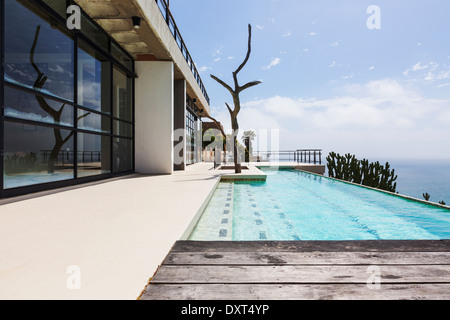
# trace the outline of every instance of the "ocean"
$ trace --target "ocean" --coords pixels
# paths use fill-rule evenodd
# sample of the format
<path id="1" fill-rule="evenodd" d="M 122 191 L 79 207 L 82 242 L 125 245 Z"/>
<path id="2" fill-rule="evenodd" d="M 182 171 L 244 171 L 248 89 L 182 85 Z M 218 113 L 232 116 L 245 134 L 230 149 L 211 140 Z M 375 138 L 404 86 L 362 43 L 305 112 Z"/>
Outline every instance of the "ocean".
<path id="1" fill-rule="evenodd" d="M 438 203 L 438 202 L 443 201 L 450 206 L 450 160 L 393 160 L 389 162 L 391 167 L 395 169 L 395 173 L 398 175 L 397 184 L 397 191 L 401 194 L 420 199 L 424 199 L 422 194 L 427 193 L 431 196 L 430 201 Z"/>
<path id="2" fill-rule="evenodd" d="M 393 159 L 389 160 L 377 160 L 383 165 L 388 161 L 392 169 L 395 169 L 395 174 L 398 176 L 397 181 L 397 191 L 401 194 L 422 200 L 424 200 L 423 194 L 428 193 L 431 197 L 429 201 L 438 203 L 443 200 L 450 207 L 450 160 L 406 160 Z M 327 169 L 324 175 L 328 176 Z M 371 162 L 376 160 L 369 159 Z"/>

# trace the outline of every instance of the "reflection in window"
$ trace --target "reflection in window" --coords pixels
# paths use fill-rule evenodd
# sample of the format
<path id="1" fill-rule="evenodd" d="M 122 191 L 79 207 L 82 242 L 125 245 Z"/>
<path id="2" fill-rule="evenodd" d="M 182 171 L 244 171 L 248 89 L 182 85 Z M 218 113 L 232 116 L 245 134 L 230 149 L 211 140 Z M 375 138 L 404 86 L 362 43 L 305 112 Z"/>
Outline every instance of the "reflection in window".
<path id="1" fill-rule="evenodd" d="M 193 164 L 197 162 L 196 154 L 195 149 L 196 151 L 196 140 L 195 138 L 197 122 L 197 118 L 194 114 L 194 113 L 189 110 L 191 109 L 187 109 L 186 112 L 186 164 Z"/>
<path id="2" fill-rule="evenodd" d="M 114 130 L 113 129 L 113 134 L 117 136 L 132 137 L 133 132 L 132 125 L 128 123 L 121 121 L 114 120 L 113 124 Z"/>
<path id="3" fill-rule="evenodd" d="M 113 42 L 111 45 L 111 52 L 112 56 L 120 62 L 126 67 L 130 70 L 134 70 L 133 69 L 132 59 L 128 57 L 129 56 L 125 54 L 122 49 L 118 48 Z"/>
<path id="4" fill-rule="evenodd" d="M 111 148 L 110 149 L 111 138 L 108 136 L 97 135 L 91 134 L 79 133 L 77 141 L 78 147 L 78 153 L 77 157 L 78 165 L 78 169 L 77 173 L 78 177 L 83 177 L 104 174 L 111 172 L 110 152 Z"/>
<path id="5" fill-rule="evenodd" d="M 106 51 L 108 51 L 108 45 L 109 41 L 107 36 L 99 27 L 94 24 L 86 17 L 84 13 L 82 13 L 81 16 L 81 29 L 80 31 L 85 35 L 92 40 L 92 42 L 101 47 Z"/>
<path id="6" fill-rule="evenodd" d="M 111 63 L 101 55 L 81 41 L 80 42 L 80 47 L 78 50 L 78 104 L 91 109 L 107 113 L 110 113 L 110 101 Z"/>
<path id="7" fill-rule="evenodd" d="M 5 116 L 34 121 L 52 124 L 57 124 L 67 126 L 73 126 L 73 107 L 69 105 L 36 95 L 31 94 L 16 90 L 6 86 L 4 90 L 5 104 Z"/>
<path id="8" fill-rule="evenodd" d="M 115 68 L 114 67 L 113 74 L 113 113 L 114 117 L 124 120 L 128 121 L 132 121 L 132 81 L 130 77 L 128 77 L 122 72 Z"/>
<path id="9" fill-rule="evenodd" d="M 67 9 L 67 5 L 66 1 L 56 0 L 43 0 L 44 4 L 45 3 L 58 13 L 60 15 L 63 17 L 66 17 L 67 13 L 66 14 Z"/>
<path id="10" fill-rule="evenodd" d="M 113 138 L 113 160 L 114 172 L 120 172 L 129 171 L 133 169 L 132 144 L 132 139 L 117 138 Z"/>
<path id="11" fill-rule="evenodd" d="M 4 47 L 5 53 L 4 76 L 6 81 L 44 92 L 45 93 L 73 101 L 73 66 L 74 62 L 73 51 L 73 40 L 66 33 L 67 29 L 52 18 L 28 2 L 26 8 L 17 1 L 5 1 L 5 32 Z"/>
<path id="12" fill-rule="evenodd" d="M 109 117 L 102 116 L 98 114 L 84 110 L 78 109 L 78 128 L 81 129 L 99 132 L 106 133 L 110 133 L 111 121 Z"/>
<path id="13" fill-rule="evenodd" d="M 73 131 L 5 121 L 5 126 L 4 183 L 5 188 L 11 188 L 70 179 L 74 178 L 73 139 Z"/>

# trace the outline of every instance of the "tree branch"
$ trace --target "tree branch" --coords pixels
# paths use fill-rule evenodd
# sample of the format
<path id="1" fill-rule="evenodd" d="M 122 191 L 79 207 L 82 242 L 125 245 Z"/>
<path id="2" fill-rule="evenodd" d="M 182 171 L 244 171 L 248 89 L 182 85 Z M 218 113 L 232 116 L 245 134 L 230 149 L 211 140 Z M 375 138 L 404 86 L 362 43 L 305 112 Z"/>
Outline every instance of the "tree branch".
<path id="1" fill-rule="evenodd" d="M 250 56 L 251 50 L 251 36 L 252 38 L 251 31 L 251 26 L 249 23 L 248 28 L 249 33 L 248 42 L 248 49 L 246 57 L 242 64 L 239 67 L 234 73 L 235 77 L 241 71 L 248 61 Z"/>
<path id="2" fill-rule="evenodd" d="M 212 78 L 217 81 L 217 82 L 223 86 L 232 94 L 234 93 L 233 89 L 223 81 L 215 76 L 214 75 L 210 75 L 211 77 Z"/>
<path id="3" fill-rule="evenodd" d="M 37 66 L 34 61 L 34 57 L 35 49 L 36 48 L 39 35 L 40 31 L 40 25 L 38 25 L 36 29 L 34 40 L 32 46 L 30 53 L 30 61 L 33 67 L 38 74 L 39 76 L 38 80 L 36 82 L 41 78 L 43 74 Z"/>
<path id="4" fill-rule="evenodd" d="M 202 117 L 212 120 L 216 125 L 219 130 L 223 136 L 225 140 L 227 139 L 226 135 L 222 127 L 218 121 L 214 118 L 212 117 L 207 115 L 203 115 Z"/>
<path id="5" fill-rule="evenodd" d="M 227 107 L 227 108 L 229 111 L 232 118 L 234 117 L 234 112 L 227 103 L 225 103 Z"/>
<path id="6" fill-rule="evenodd" d="M 254 82 L 250 82 L 245 85 L 241 87 L 239 87 L 239 92 L 243 91 L 251 87 L 258 85 L 262 83 L 261 81 L 252 81 Z"/>

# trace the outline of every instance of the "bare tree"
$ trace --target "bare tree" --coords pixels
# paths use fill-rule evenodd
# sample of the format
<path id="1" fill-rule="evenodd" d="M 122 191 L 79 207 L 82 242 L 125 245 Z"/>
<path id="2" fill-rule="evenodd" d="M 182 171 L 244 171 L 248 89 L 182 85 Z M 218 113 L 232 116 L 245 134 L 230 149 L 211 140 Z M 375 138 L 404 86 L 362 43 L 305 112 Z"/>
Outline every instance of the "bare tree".
<path id="1" fill-rule="evenodd" d="M 248 61 L 250 56 L 251 50 L 251 26 L 249 23 L 248 28 L 249 35 L 248 40 L 248 49 L 247 54 L 244 61 L 237 69 L 233 74 L 234 84 L 234 89 L 223 81 L 217 77 L 213 75 L 210 76 L 228 90 L 233 97 L 234 109 L 232 109 L 226 102 L 226 106 L 230 114 L 233 132 L 232 138 L 234 155 L 235 173 L 241 173 L 242 171 L 239 151 L 237 147 L 237 137 L 239 133 L 239 125 L 237 117 L 241 109 L 240 97 L 240 93 L 245 90 L 249 88 L 257 85 L 261 83 L 260 81 L 253 81 L 246 84 L 240 87 L 237 76 L 240 71 L 241 71 Z"/>

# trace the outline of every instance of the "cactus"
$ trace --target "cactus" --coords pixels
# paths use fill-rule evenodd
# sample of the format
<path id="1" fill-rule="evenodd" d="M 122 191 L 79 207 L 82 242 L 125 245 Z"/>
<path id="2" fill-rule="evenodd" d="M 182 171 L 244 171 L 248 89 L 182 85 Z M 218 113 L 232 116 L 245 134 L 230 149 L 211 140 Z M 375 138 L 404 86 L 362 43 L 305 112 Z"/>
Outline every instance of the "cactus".
<path id="1" fill-rule="evenodd" d="M 446 204 L 444 201 L 440 201 L 439 204 L 443 205 L 447 205 Z"/>
<path id="2" fill-rule="evenodd" d="M 426 194 L 423 194 L 424 199 L 427 201 L 429 201 L 431 197 L 428 193 L 424 193 Z"/>
<path id="3" fill-rule="evenodd" d="M 396 192 L 397 182 L 396 184 L 397 177 L 393 168 L 392 171 L 388 162 L 383 167 L 379 162 L 371 163 L 366 159 L 358 160 L 355 155 L 347 154 L 343 156 L 332 151 L 327 158 L 327 165 L 330 178 L 331 177 L 359 184 L 392 192 Z"/>

